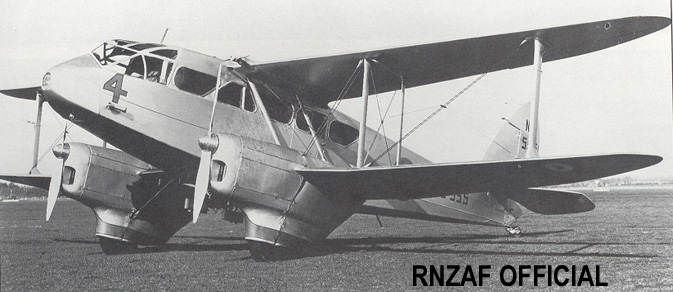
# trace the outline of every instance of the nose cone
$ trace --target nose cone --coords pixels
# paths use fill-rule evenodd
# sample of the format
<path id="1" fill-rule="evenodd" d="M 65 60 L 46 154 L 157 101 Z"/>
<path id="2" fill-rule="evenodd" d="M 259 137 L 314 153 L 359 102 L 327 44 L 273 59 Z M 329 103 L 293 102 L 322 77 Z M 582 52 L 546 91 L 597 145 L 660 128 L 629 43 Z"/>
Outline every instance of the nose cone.
<path id="1" fill-rule="evenodd" d="M 98 98 L 99 92 L 98 83 L 98 79 L 100 67 L 94 57 L 87 54 L 60 64 L 50 69 L 48 73 L 43 77 L 42 85 L 43 95 L 53 109 L 66 119 L 72 115 L 76 117 L 91 113 L 98 113 Z"/>

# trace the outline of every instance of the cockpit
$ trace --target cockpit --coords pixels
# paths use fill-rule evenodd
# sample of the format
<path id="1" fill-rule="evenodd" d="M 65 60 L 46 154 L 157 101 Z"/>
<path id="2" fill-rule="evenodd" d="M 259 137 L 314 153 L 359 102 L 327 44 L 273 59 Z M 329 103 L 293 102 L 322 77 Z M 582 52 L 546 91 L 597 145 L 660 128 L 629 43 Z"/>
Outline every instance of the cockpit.
<path id="1" fill-rule="evenodd" d="M 92 51 L 92 53 L 101 65 L 106 68 L 121 74 L 163 84 L 167 84 L 172 72 L 175 60 L 178 54 L 178 50 L 165 47 L 164 45 L 151 43 L 139 43 L 123 40 L 113 40 L 104 43 Z"/>

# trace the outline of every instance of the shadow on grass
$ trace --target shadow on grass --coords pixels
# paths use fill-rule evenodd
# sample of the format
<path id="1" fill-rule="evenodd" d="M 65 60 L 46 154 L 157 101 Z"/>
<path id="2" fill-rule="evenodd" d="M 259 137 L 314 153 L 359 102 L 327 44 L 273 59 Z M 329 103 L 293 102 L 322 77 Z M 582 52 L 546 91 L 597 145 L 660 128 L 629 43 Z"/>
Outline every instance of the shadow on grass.
<path id="1" fill-rule="evenodd" d="M 243 237 L 237 236 L 191 236 L 180 235 L 172 237 L 181 240 L 187 239 L 193 241 L 188 243 L 176 242 L 170 242 L 160 246 L 149 246 L 139 248 L 132 253 L 155 253 L 175 251 L 189 251 L 193 252 L 206 251 L 233 251 L 246 250 L 247 248 Z M 237 241 L 236 243 L 232 243 L 229 241 Z M 195 240 L 199 242 L 194 242 Z"/>
<path id="2" fill-rule="evenodd" d="M 587 257 L 595 257 L 652 258 L 657 255 L 644 254 L 599 252 L 591 253 L 580 253 L 578 252 L 591 247 L 607 245 L 640 245 L 636 243 L 610 242 L 562 241 L 564 240 L 553 241 L 527 240 L 534 238 L 541 237 L 552 234 L 570 232 L 574 230 L 559 230 L 544 232 L 526 233 L 517 238 L 507 235 L 468 235 L 425 237 L 393 237 L 346 239 L 330 239 L 325 241 L 326 254 L 331 253 L 360 252 L 377 252 L 382 251 L 386 252 L 409 253 L 436 254 L 494 255 L 519 256 L 539 256 L 572 257 L 576 256 Z M 503 250 L 502 244 L 516 246 L 521 245 L 544 246 L 574 245 L 580 247 L 564 252 L 534 252 Z M 457 248 L 454 244 L 466 244 L 497 245 L 498 250 L 469 250 L 461 247 Z M 398 244 L 412 244 L 415 243 L 431 245 L 418 248 L 400 248 L 388 246 Z"/>
<path id="3" fill-rule="evenodd" d="M 156 246 L 144 247 L 138 249 L 135 253 L 155 253 L 159 252 L 180 251 L 191 251 L 195 252 L 200 251 L 232 251 L 247 250 L 246 244 L 243 241 L 242 243 L 230 244 L 196 244 L 168 243 L 164 245 L 160 246 Z"/>
<path id="4" fill-rule="evenodd" d="M 53 239 L 53 241 L 58 242 L 74 243 L 87 244 L 99 244 L 98 240 L 88 240 L 62 239 L 56 238 L 58 239 Z"/>
<path id="5" fill-rule="evenodd" d="M 278 251 L 282 256 L 271 261 L 280 261 L 323 256 L 334 254 L 362 252 L 381 252 L 404 253 L 435 254 L 487 255 L 565 257 L 640 258 L 653 258 L 657 255 L 608 252 L 580 253 L 581 251 L 591 247 L 613 245 L 640 245 L 636 243 L 610 242 L 595 242 L 563 240 L 536 240 L 549 235 L 570 232 L 574 230 L 565 229 L 553 231 L 526 233 L 517 238 L 509 235 L 460 234 L 451 236 L 397 237 L 384 237 L 328 239 L 318 244 L 308 246 L 304 246 L 299 249 L 289 249 L 285 248 Z M 160 246 L 141 247 L 128 253 L 138 254 L 178 251 L 198 252 L 203 251 L 236 251 L 247 250 L 248 246 L 243 237 L 231 236 L 187 236 L 181 235 L 174 238 L 193 240 L 198 242 L 180 243 L 170 243 Z M 556 252 L 507 250 L 506 245 L 515 246 L 526 245 L 542 247 L 547 246 L 574 246 L 572 250 Z M 96 241 L 55 239 L 55 241 L 89 244 L 99 244 Z M 481 245 L 481 250 L 466 249 L 462 246 L 456 246 L 455 244 Z M 424 246 L 414 248 L 398 247 L 405 244 L 420 244 Z M 495 245 L 494 249 L 488 249 L 488 245 Z M 248 256 L 238 260 L 248 260 Z"/>

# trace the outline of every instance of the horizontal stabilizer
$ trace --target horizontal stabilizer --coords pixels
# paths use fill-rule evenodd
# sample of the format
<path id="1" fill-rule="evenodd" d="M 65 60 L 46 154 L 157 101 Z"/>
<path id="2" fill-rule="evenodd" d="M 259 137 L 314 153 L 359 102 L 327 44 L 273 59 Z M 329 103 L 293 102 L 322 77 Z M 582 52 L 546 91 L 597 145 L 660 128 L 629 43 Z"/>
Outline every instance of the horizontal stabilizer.
<path id="1" fill-rule="evenodd" d="M 539 214 L 550 215 L 578 213 L 590 211 L 595 208 L 594 203 L 582 193 L 562 190 L 540 189 L 524 189 L 526 190 L 506 192 L 502 194 L 510 199 L 515 201 L 531 211 Z"/>
<path id="2" fill-rule="evenodd" d="M 355 199 L 414 199 L 480 192 L 515 190 L 585 181 L 623 173 L 657 164 L 663 159 L 659 156 L 628 154 L 603 155 L 556 158 L 539 158 L 502 161 L 486 161 L 472 162 L 369 167 L 357 169 L 351 168 L 310 169 L 304 168 L 295 170 L 317 188 L 328 194 L 349 196 Z"/>
<path id="3" fill-rule="evenodd" d="M 36 95 L 40 87 L 30 87 L 28 88 L 10 89 L 4 90 L 0 90 L 0 93 L 13 97 L 18 98 L 32 100 L 36 100 Z"/>
<path id="4" fill-rule="evenodd" d="M 0 175 L 0 180 L 4 180 L 16 183 L 32 186 L 40 188 L 47 190 L 49 189 L 50 182 L 51 180 L 51 176 L 39 175 Z"/>

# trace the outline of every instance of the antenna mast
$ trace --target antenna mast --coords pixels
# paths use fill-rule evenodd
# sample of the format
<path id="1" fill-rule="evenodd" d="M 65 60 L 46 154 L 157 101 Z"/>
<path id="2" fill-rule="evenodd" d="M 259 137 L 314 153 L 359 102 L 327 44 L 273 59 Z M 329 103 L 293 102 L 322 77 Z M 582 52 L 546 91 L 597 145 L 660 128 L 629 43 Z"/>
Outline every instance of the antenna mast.
<path id="1" fill-rule="evenodd" d="M 160 43 L 163 44 L 164 41 L 166 36 L 169 29 L 170 28 L 166 28 L 166 29 L 161 39 Z"/>

